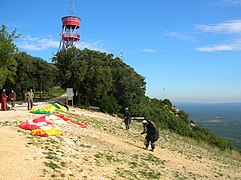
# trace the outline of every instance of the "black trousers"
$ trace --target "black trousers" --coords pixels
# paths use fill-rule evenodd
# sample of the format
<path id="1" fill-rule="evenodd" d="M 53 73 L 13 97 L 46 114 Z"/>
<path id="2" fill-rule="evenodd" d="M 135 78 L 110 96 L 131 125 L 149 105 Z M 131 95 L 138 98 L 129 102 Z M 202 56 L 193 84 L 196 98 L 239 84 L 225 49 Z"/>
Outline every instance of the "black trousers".
<path id="1" fill-rule="evenodd" d="M 145 142 L 146 150 L 149 146 L 149 145 L 151 141 L 151 147 L 153 151 L 155 147 L 155 144 L 154 143 L 158 140 L 159 136 L 159 133 L 158 132 L 154 134 L 147 134 L 145 138 Z"/>
<path id="2" fill-rule="evenodd" d="M 33 108 L 33 100 L 31 99 L 29 100 L 28 101 L 28 110 L 29 110 Z"/>
<path id="3" fill-rule="evenodd" d="M 129 118 L 125 118 L 124 121 L 126 130 L 127 129 L 128 130 L 130 126 L 131 120 Z"/>

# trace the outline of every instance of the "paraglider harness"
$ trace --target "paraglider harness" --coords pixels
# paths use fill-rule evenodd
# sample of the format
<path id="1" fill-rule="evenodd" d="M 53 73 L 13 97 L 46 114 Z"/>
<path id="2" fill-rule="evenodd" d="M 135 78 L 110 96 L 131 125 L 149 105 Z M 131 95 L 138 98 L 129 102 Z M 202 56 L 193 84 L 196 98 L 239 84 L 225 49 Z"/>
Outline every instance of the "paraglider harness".
<path id="1" fill-rule="evenodd" d="M 151 146 L 152 150 L 153 151 L 155 147 L 154 141 L 155 143 L 158 140 L 159 136 L 159 131 L 155 124 L 151 121 L 147 120 L 143 120 L 142 123 L 144 129 L 142 133 L 141 131 L 141 134 L 146 134 L 144 145 L 145 145 L 147 150 L 148 147 L 150 142 L 151 142 Z"/>

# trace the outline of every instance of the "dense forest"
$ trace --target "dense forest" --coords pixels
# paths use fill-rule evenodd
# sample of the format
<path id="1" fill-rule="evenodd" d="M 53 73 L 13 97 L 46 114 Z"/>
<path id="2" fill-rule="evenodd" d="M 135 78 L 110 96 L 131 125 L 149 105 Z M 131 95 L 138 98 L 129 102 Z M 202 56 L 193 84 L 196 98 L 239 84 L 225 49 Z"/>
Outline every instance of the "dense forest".
<path id="1" fill-rule="evenodd" d="M 146 87 L 145 78 L 136 72 L 133 68 L 126 64 L 117 57 L 116 59 L 112 54 L 86 49 L 81 50 L 74 47 L 57 52 L 52 58 L 52 62 L 47 62 L 40 58 L 29 55 L 25 52 L 20 52 L 13 41 L 20 36 L 15 30 L 8 34 L 7 27 L 3 24 L 0 31 L 0 89 L 5 88 L 8 92 L 13 88 L 19 97 L 23 97 L 24 93 L 31 87 L 34 91 L 48 92 L 53 87 L 59 86 L 64 89 L 71 87 L 74 89 L 74 104 L 81 107 L 98 106 L 101 111 L 111 114 L 121 115 L 125 107 L 129 108 L 133 116 L 143 116 L 155 122 L 160 129 L 166 129 L 185 137 L 191 137 L 198 141 L 203 141 L 222 150 L 229 149 L 234 149 L 233 145 L 222 138 L 215 136 L 206 129 L 198 126 L 189 119 L 189 115 L 184 111 L 176 109 L 169 99 L 162 100 L 149 98 L 145 95 Z"/>

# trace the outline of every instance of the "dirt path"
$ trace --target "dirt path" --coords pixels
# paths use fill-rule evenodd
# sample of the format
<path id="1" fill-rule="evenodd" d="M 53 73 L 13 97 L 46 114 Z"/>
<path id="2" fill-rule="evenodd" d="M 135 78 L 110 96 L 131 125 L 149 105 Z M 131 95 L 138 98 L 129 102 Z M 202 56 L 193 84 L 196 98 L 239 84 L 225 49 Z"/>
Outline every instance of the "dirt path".
<path id="1" fill-rule="evenodd" d="M 0 112 L 1 119 L 0 132 L 0 142 L 1 146 L 0 151 L 0 168 L 1 180 L 10 179 L 34 179 L 39 176 L 42 172 L 42 161 L 43 163 L 41 150 L 33 146 L 28 146 L 26 136 L 19 132 L 20 128 L 18 127 L 19 121 L 25 120 L 29 118 L 32 114 L 28 113 L 28 111 L 19 110 L 17 111 L 10 111 Z"/>
<path id="2" fill-rule="evenodd" d="M 154 152 L 143 150 L 143 141 L 144 137 L 139 134 L 142 130 L 140 124 L 134 121 L 131 125 L 130 131 L 126 131 L 121 119 L 105 114 L 98 112 L 91 112 L 86 110 L 74 108 L 70 108 L 70 113 L 65 115 L 75 120 L 86 124 L 89 128 L 82 128 L 69 124 L 63 127 L 63 136 L 41 137 L 36 137 L 32 136 L 26 131 L 19 128 L 20 123 L 38 115 L 34 115 L 28 112 L 25 107 L 20 107 L 12 111 L 0 111 L 0 180 L 17 180 L 56 179 L 69 179 L 73 180 L 80 179 L 103 179 L 117 180 L 132 179 L 215 179 L 240 179 L 241 175 L 241 162 L 237 161 L 209 152 L 204 149 L 173 138 L 162 133 L 157 143 L 157 147 Z"/>

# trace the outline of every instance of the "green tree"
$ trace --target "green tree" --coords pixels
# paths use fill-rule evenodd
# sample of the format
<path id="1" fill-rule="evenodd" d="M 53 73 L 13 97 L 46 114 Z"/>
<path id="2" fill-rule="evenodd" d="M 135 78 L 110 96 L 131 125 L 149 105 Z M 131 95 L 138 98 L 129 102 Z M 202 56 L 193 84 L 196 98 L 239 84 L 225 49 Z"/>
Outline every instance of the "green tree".
<path id="1" fill-rule="evenodd" d="M 87 65 L 86 61 L 81 60 L 81 54 L 82 54 L 81 50 L 78 49 L 74 47 L 58 52 L 53 59 L 52 59 L 57 68 L 58 71 L 57 76 L 57 80 L 61 87 L 65 89 L 68 88 L 73 88 L 74 92 L 74 99 L 77 99 L 77 95 L 78 95 L 78 99 L 80 102 L 80 93 L 79 91 L 82 84 L 87 71 Z"/>
<path id="2" fill-rule="evenodd" d="M 68 72 L 71 74 L 70 83 L 71 83 L 70 87 L 73 87 L 75 92 L 75 96 L 77 96 L 78 102 L 78 104 L 80 104 L 81 96 L 80 90 L 85 76 L 87 71 L 87 63 L 83 61 L 78 60 L 78 61 L 73 62 L 70 66 L 71 72 Z"/>
<path id="3" fill-rule="evenodd" d="M 32 77 L 35 82 L 35 90 L 39 90 L 42 92 L 46 92 L 52 87 L 55 85 L 57 70 L 56 66 L 45 61 L 43 59 L 34 57 L 35 58 L 32 58 L 33 67 L 34 67 L 33 77 Z"/>
<path id="4" fill-rule="evenodd" d="M 2 27 L 0 31 L 0 88 L 2 88 L 5 84 L 6 80 L 8 79 L 9 82 L 12 83 L 14 82 L 14 77 L 16 70 L 16 63 L 15 54 L 18 50 L 15 44 L 14 43 L 14 39 L 18 37 L 20 35 L 16 34 L 16 30 L 9 34 L 6 29 L 7 29 L 6 25 L 2 25 Z"/>
<path id="5" fill-rule="evenodd" d="M 119 107 L 117 100 L 116 100 L 113 95 L 105 95 L 107 96 L 103 96 L 101 100 L 100 98 L 99 105 L 102 111 L 106 113 L 113 114 L 118 113 L 120 109 L 120 105 Z"/>
<path id="6" fill-rule="evenodd" d="M 59 82 L 63 88 L 69 87 L 73 87 L 75 94 L 78 94 L 87 106 L 93 104 L 97 105 L 105 99 L 105 101 L 109 99 L 114 98 L 121 107 L 128 106 L 134 103 L 138 103 L 142 97 L 145 93 L 145 83 L 144 78 L 135 72 L 133 68 L 130 67 L 118 59 L 119 58 L 113 59 L 113 54 L 107 54 L 102 52 L 90 50 L 88 49 L 80 50 L 76 48 L 71 48 L 57 53 L 53 60 L 59 72 Z M 113 96 L 108 98 L 107 96 Z"/>
<path id="7" fill-rule="evenodd" d="M 21 53 L 16 54 L 17 68 L 16 77 L 15 77 L 17 89 L 18 92 L 22 92 L 21 93 L 24 98 L 24 94 L 29 88 L 33 88 L 35 90 L 46 91 L 50 88 L 54 86 L 56 81 L 56 75 L 57 67 L 45 61 L 40 58 L 33 57 L 24 52 L 19 52 Z"/>
<path id="8" fill-rule="evenodd" d="M 117 100 L 119 105 L 121 105 L 123 110 L 124 107 L 128 107 L 132 105 L 140 102 L 145 93 L 145 85 L 146 85 L 144 77 L 143 77 L 134 71 L 134 69 L 125 64 L 120 60 L 118 58 L 113 62 L 112 66 L 113 86 L 113 94 L 114 96 Z"/>
<path id="9" fill-rule="evenodd" d="M 186 121 L 186 124 L 190 124 L 189 118 L 189 114 L 183 111 L 184 110 L 179 110 L 177 113 L 178 117 L 184 120 L 185 123 Z"/>
<path id="10" fill-rule="evenodd" d="M 34 79 L 35 68 L 32 61 L 32 56 L 29 55 L 25 52 L 21 52 L 16 55 L 17 65 L 17 70 L 15 79 L 16 79 L 17 92 L 21 92 L 22 97 L 24 98 L 24 94 L 30 87 L 33 88 L 35 87 L 37 83 L 36 82 L 35 77 Z"/>
<path id="11" fill-rule="evenodd" d="M 170 110 L 172 108 L 172 104 L 170 100 L 169 99 L 165 99 L 164 98 L 163 103 L 167 105 Z"/>
<path id="12" fill-rule="evenodd" d="M 83 83 L 80 89 L 81 89 L 81 93 L 85 98 L 85 104 L 89 106 L 90 102 L 96 102 L 103 97 L 104 97 L 110 92 L 112 85 L 112 80 L 111 69 L 108 67 L 104 67 L 103 65 L 103 61 L 99 60 L 95 59 L 97 60 L 90 60 L 88 63 L 88 73 L 86 73 Z"/>
<path id="13" fill-rule="evenodd" d="M 111 71 L 110 62 L 114 60 L 112 59 L 113 55 L 108 55 L 105 53 L 100 52 L 87 49 L 83 49 L 81 53 L 81 58 L 80 56 L 81 61 L 86 62 L 87 66 L 86 69 L 87 73 L 85 74 L 84 79 L 81 86 L 80 87 L 80 94 L 84 97 L 85 105 L 96 104 L 98 105 L 102 98 L 106 97 L 110 93 L 112 86 L 112 75 Z"/>

